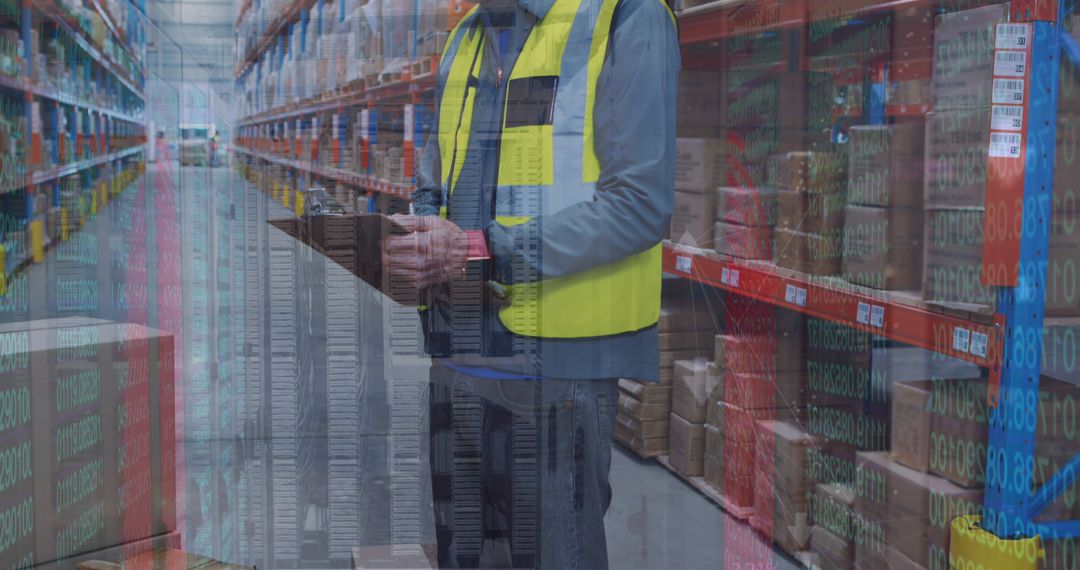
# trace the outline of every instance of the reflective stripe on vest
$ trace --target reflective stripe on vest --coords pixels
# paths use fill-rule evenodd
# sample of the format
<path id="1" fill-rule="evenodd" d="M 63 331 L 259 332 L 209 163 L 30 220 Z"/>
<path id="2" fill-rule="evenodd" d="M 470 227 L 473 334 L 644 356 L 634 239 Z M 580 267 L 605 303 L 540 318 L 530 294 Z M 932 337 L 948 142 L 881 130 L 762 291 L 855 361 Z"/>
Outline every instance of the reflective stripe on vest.
<path id="1" fill-rule="evenodd" d="M 605 59 L 614 11 L 619 0 L 556 0 L 546 16 L 534 26 L 503 88 L 512 89 L 515 82 L 523 81 L 556 91 L 549 115 L 508 125 L 509 96 L 503 114 L 495 205 L 496 222 L 506 226 L 523 225 L 537 217 L 534 248 L 540 247 L 544 216 L 594 199 L 600 168 L 594 146 L 593 110 L 599 76 Z M 537 281 L 535 275 L 514 274 L 515 285 L 509 287 L 510 303 L 498 311 L 501 322 L 514 334 L 546 338 L 584 338 L 617 335 L 655 326 L 660 310 L 661 246 L 656 244 L 643 252 L 596 268 L 571 275 Z M 439 138 L 444 197 L 453 192 L 469 141 L 475 79 L 483 53 L 484 34 L 472 14 L 464 18 L 449 40 L 442 68 L 445 72 L 440 103 Z M 516 274 L 530 268 L 514 266 Z"/>

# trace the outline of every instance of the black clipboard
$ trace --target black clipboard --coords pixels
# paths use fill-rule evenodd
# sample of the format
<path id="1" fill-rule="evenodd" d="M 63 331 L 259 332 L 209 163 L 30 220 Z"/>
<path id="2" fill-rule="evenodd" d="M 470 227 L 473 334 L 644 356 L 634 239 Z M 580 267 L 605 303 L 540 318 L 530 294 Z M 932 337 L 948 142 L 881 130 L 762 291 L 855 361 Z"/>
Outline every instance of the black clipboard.
<path id="1" fill-rule="evenodd" d="M 382 242 L 387 236 L 409 234 L 408 230 L 383 214 L 316 214 L 284 219 L 268 220 L 269 224 L 308 246 L 344 268 L 377 289 L 386 292 L 388 286 L 383 274 L 382 253 Z"/>

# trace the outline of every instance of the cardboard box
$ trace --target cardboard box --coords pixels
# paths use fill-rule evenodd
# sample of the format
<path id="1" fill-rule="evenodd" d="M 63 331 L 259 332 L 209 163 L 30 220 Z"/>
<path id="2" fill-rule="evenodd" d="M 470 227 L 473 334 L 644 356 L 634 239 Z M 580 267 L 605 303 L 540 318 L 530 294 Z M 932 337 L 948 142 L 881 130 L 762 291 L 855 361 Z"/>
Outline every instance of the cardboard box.
<path id="1" fill-rule="evenodd" d="M 854 126 L 849 129 L 850 141 L 849 173 L 847 193 L 847 204 L 884 207 L 917 208 L 921 206 L 923 183 L 924 139 L 924 127 L 921 122 L 889 125 L 866 125 Z"/>
<path id="2" fill-rule="evenodd" d="M 776 225 L 778 217 L 777 189 L 771 188 L 751 188 L 722 186 L 716 190 L 716 220 L 745 226 L 760 227 L 767 227 Z"/>
<path id="3" fill-rule="evenodd" d="M 639 401 L 660 404 L 670 405 L 672 386 L 668 385 L 624 379 L 620 379 L 618 383 L 621 390 Z"/>
<path id="4" fill-rule="evenodd" d="M 801 370 L 779 371 L 771 375 L 746 374 L 742 373 L 724 373 L 724 400 L 731 405 L 750 410 L 770 410 L 788 412 L 800 409 L 806 402 L 806 372 Z"/>
<path id="5" fill-rule="evenodd" d="M 663 403 L 645 403 L 629 395 L 624 392 L 620 392 L 619 399 L 619 412 L 631 418 L 641 422 L 660 420 L 666 417 L 670 412 L 670 406 Z"/>
<path id="6" fill-rule="evenodd" d="M 719 123 L 719 114 L 723 105 L 723 90 L 721 86 L 721 77 L 719 73 L 714 71 L 703 71 L 683 69 L 680 73 L 677 97 L 676 120 L 678 127 L 677 131 L 681 134 L 686 132 L 686 127 L 693 126 L 706 129 L 716 129 Z"/>
<path id="7" fill-rule="evenodd" d="M 666 419 L 642 422 L 622 414 L 617 414 L 616 421 L 623 425 L 624 429 L 639 438 L 644 439 L 667 438 L 669 435 L 670 422 Z"/>
<path id="8" fill-rule="evenodd" d="M 934 30 L 934 47 L 932 89 L 935 110 L 951 110 L 989 107 L 991 100 L 993 69 L 993 55 L 997 24 L 1006 21 L 1008 13 L 1008 3 L 967 10 L 941 14 L 936 19 Z"/>
<path id="9" fill-rule="evenodd" d="M 711 194 L 716 188 L 724 183 L 726 143 L 720 139 L 678 138 L 675 171 L 675 188 L 680 191 L 702 194 Z M 707 214 L 711 215 L 713 208 L 709 208 Z"/>
<path id="10" fill-rule="evenodd" d="M 708 362 L 702 358 L 692 360 L 684 360 L 676 361 L 674 373 L 675 377 L 672 392 L 672 412 L 692 423 L 701 423 L 705 421 L 706 401 L 706 381 Z"/>
<path id="11" fill-rule="evenodd" d="M 718 253 L 737 258 L 771 260 L 773 253 L 773 230 L 769 228 L 741 226 L 724 222 L 717 222 L 714 229 L 715 249 Z"/>
<path id="12" fill-rule="evenodd" d="M 706 455 L 703 460 L 703 478 L 706 483 L 718 492 L 723 494 L 724 477 L 723 460 L 723 456 L 712 456 Z"/>
<path id="13" fill-rule="evenodd" d="M 883 525 L 880 520 L 873 520 L 856 508 L 854 519 L 856 528 L 855 541 L 855 552 L 854 569 L 859 570 L 877 570 L 881 568 L 889 568 L 886 556 L 887 545 Z"/>
<path id="14" fill-rule="evenodd" d="M 721 116 L 721 124 L 727 128 L 737 127 L 747 129 L 766 126 L 782 129 L 802 130 L 806 128 L 807 110 L 805 103 L 807 74 L 802 72 L 787 73 L 768 70 L 758 72 L 746 70 L 727 74 L 725 89 L 726 107 Z"/>
<path id="15" fill-rule="evenodd" d="M 837 536 L 853 542 L 855 535 L 855 527 L 853 523 L 855 491 L 850 485 L 831 483 L 822 483 L 815 486 L 813 494 L 810 499 L 809 511 L 810 517 L 815 526 L 825 528 Z"/>
<path id="16" fill-rule="evenodd" d="M 617 415 L 614 434 L 615 439 L 642 458 L 649 458 L 658 456 L 667 453 L 669 437 L 648 438 L 648 439 L 642 437 L 633 431 L 632 427 L 626 425 L 627 420 L 633 420 L 625 416 Z"/>
<path id="17" fill-rule="evenodd" d="M 713 229 L 715 209 L 715 191 L 695 192 L 676 190 L 674 208 L 671 219 L 671 225 L 670 236 L 673 241 L 688 245 L 707 248 L 713 246 Z"/>
<path id="18" fill-rule="evenodd" d="M 846 209 L 843 236 L 843 276 L 849 282 L 873 288 L 896 290 L 911 290 L 920 288 L 922 265 L 922 248 L 924 213 L 918 209 L 886 208 L 858 206 L 850 206 Z"/>
<path id="19" fill-rule="evenodd" d="M 769 186 L 798 193 L 823 194 L 845 194 L 848 177 L 848 158 L 847 149 L 831 152 L 802 151 L 781 153 L 773 156 L 769 159 L 766 179 Z"/>
<path id="20" fill-rule="evenodd" d="M 846 192 L 816 193 L 809 193 L 783 190 L 778 193 L 778 229 L 782 229 L 812 233 L 823 233 L 841 228 L 843 224 L 846 201 Z"/>
<path id="21" fill-rule="evenodd" d="M 762 420 L 757 422 L 757 471 L 770 482 L 774 493 L 781 494 L 801 512 L 807 513 L 806 496 L 813 484 L 806 467 L 807 449 L 823 445 L 822 441 L 807 433 L 794 422 L 786 420 Z"/>
<path id="22" fill-rule="evenodd" d="M 929 567 L 917 563 L 903 554 L 899 549 L 887 545 L 883 548 L 884 554 L 885 567 L 891 570 L 925 570 Z M 946 554 L 945 559 L 945 565 L 934 565 L 933 568 L 948 568 L 948 558 Z"/>
<path id="23" fill-rule="evenodd" d="M 718 366 L 726 373 L 756 374 L 761 375 L 771 374 L 777 371 L 801 370 L 805 368 L 804 338 L 800 331 L 785 331 L 768 334 L 725 334 L 716 336 L 714 346 L 714 359 Z"/>
<path id="24" fill-rule="evenodd" d="M 923 300 L 937 303 L 981 306 L 985 310 L 992 309 L 996 303 L 995 289 L 984 286 L 981 279 L 984 213 L 983 209 L 934 209 L 926 212 L 923 284 Z M 1045 314 L 1049 317 L 1066 317 L 1080 315 L 1080 292 L 1070 284 L 1071 267 L 1080 267 L 1080 231 L 1076 231 L 1076 214 L 1057 209 L 1051 222 L 1047 274 Z"/>
<path id="25" fill-rule="evenodd" d="M 704 313 L 701 306 L 695 306 L 692 302 L 674 301 L 665 299 L 662 303 L 657 327 L 660 333 L 684 332 L 693 331 L 712 331 L 714 326 L 711 316 Z"/>
<path id="26" fill-rule="evenodd" d="M 892 390 L 892 420 L 891 443 L 892 458 L 896 461 L 920 472 L 928 472 L 930 468 L 930 452 L 931 418 L 928 408 L 931 392 L 931 384 L 922 382 L 894 382 Z"/>
<path id="27" fill-rule="evenodd" d="M 873 469 L 883 469 L 886 495 L 886 511 L 883 520 L 886 539 L 888 543 L 917 564 L 928 567 L 932 552 L 940 551 L 947 552 L 950 529 L 948 522 L 961 515 L 982 513 L 982 491 L 962 488 L 936 475 L 921 473 L 890 460 L 881 462 L 879 457 L 876 461 L 865 463 Z"/>
<path id="28" fill-rule="evenodd" d="M 935 110 L 927 115 L 924 201 L 926 209 L 984 207 L 987 182 L 987 151 L 989 143 L 991 116 L 989 108 L 946 111 Z"/>
<path id="29" fill-rule="evenodd" d="M 815 525 L 810 532 L 810 550 L 817 555 L 817 563 L 815 567 L 824 570 L 849 570 L 853 567 L 854 559 L 854 545 L 851 540 L 838 536 L 822 527 Z"/>
<path id="30" fill-rule="evenodd" d="M 810 233 L 781 229 L 777 229 L 775 235 L 775 262 L 777 266 L 813 275 L 834 275 L 840 272 L 843 255 L 843 233 L 840 229 L 829 230 L 824 233 Z"/>
<path id="31" fill-rule="evenodd" d="M 706 403 L 722 401 L 724 392 L 723 372 L 716 362 L 710 362 L 707 367 L 706 371 L 705 388 Z"/>
<path id="32" fill-rule="evenodd" d="M 680 350 L 678 351 L 660 351 L 659 356 L 659 363 L 661 371 L 667 370 L 671 370 L 675 361 L 679 360 L 692 359 L 700 356 L 700 351 L 696 350 Z M 662 384 L 670 384 L 670 378 L 666 382 L 662 376 L 661 381 Z"/>
<path id="33" fill-rule="evenodd" d="M 705 434 L 704 425 L 700 423 L 692 423 L 673 413 L 669 415 L 671 423 L 669 435 L 669 460 L 673 468 L 686 477 L 699 476 L 703 475 L 704 442 Z"/>

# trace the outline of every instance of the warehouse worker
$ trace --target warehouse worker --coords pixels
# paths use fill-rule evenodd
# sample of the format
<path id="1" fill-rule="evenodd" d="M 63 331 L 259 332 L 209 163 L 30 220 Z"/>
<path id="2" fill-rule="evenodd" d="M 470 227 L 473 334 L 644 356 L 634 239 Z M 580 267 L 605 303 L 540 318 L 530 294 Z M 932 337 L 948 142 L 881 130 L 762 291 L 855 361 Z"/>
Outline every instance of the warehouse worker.
<path id="1" fill-rule="evenodd" d="M 674 16 L 662 0 L 482 0 L 451 33 L 437 74 L 435 128 L 424 151 L 412 215 L 396 218 L 413 232 L 387 240 L 385 261 L 392 279 L 404 280 L 424 293 L 420 315 L 432 361 L 430 398 L 431 464 L 440 567 L 511 565 L 515 567 L 600 569 L 608 566 L 603 518 L 611 497 L 608 479 L 619 377 L 657 381 L 662 239 L 667 232 L 674 198 L 675 114 L 680 55 Z M 490 260 L 469 262 L 487 249 Z"/>

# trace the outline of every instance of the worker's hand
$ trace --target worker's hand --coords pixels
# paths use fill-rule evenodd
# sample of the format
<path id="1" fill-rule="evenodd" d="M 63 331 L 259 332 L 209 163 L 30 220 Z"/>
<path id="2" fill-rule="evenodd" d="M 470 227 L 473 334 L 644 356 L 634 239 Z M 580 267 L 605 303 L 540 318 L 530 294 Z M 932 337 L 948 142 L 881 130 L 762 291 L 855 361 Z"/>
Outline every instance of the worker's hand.
<path id="1" fill-rule="evenodd" d="M 419 289 L 423 289 L 464 276 L 468 250 L 468 238 L 464 231 L 454 223 L 437 216 L 396 215 L 391 218 L 399 225 L 410 231 L 407 235 L 389 236 L 384 242 L 384 265 L 390 276 Z"/>

